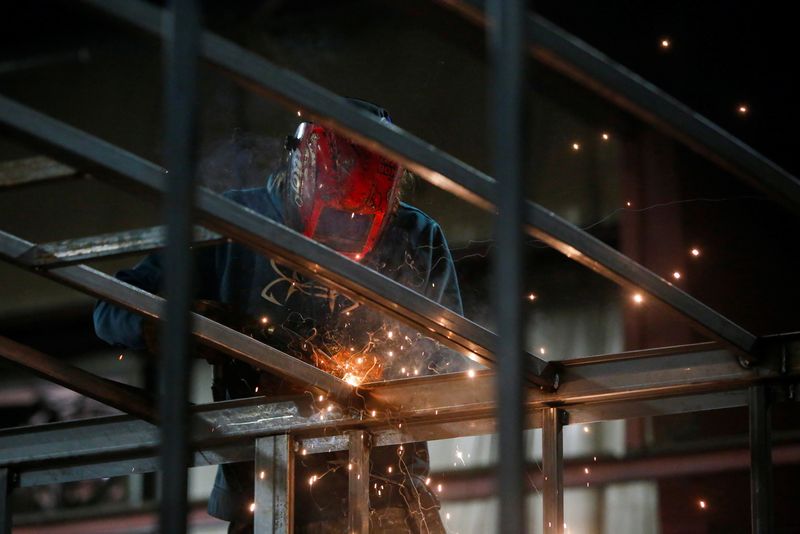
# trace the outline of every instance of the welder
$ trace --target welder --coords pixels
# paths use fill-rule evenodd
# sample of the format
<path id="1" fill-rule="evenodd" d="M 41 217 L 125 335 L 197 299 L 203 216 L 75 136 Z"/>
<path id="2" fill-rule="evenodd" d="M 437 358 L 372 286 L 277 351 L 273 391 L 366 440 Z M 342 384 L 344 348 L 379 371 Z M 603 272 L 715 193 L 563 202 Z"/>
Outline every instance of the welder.
<path id="1" fill-rule="evenodd" d="M 408 174 L 400 165 L 319 124 L 303 121 L 287 140 L 285 164 L 259 188 L 227 191 L 225 197 L 331 248 L 453 310 L 462 314 L 460 293 L 451 255 L 440 226 L 423 212 L 399 200 Z M 461 370 L 464 362 L 421 334 L 404 327 L 275 261 L 233 241 L 195 251 L 195 298 L 211 304 L 200 309 L 221 322 L 252 325 L 270 325 L 269 334 L 262 328 L 263 340 L 299 358 L 316 352 L 307 346 L 318 347 L 333 368 L 337 365 L 336 354 L 344 354 L 354 374 L 344 377 L 340 369 L 331 369 L 349 382 Z M 429 459 L 426 443 L 409 443 L 399 447 L 375 447 L 371 453 L 370 507 L 372 532 L 445 532 L 438 514 L 439 502 L 428 484 Z M 347 528 L 347 453 L 297 455 L 296 466 L 296 532 L 345 532 Z M 211 515 L 230 522 L 229 532 L 252 532 L 254 518 L 250 509 L 254 493 L 253 462 L 220 465 L 208 506 Z M 232 358 L 204 355 L 215 364 L 214 400 L 303 393 L 302 389 Z M 96 334 L 111 344 L 136 349 L 153 348 L 153 325 L 135 314 L 101 301 L 94 311 Z M 154 253 L 133 268 L 116 273 L 119 279 L 154 294 L 162 289 L 162 254 Z M 361 100 L 348 99 L 352 105 L 387 122 L 392 122 L 386 110 Z M 356 370 L 356 361 L 370 369 Z"/>

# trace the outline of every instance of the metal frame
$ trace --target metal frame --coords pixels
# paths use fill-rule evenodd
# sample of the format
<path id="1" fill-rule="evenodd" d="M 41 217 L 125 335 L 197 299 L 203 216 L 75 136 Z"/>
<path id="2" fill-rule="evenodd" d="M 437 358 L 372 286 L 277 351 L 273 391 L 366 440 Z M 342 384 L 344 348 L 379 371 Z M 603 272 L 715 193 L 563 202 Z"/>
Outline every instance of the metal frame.
<path id="1" fill-rule="evenodd" d="M 336 406 L 328 412 L 328 402 L 318 403 L 308 395 L 278 400 L 255 398 L 192 407 L 192 449 L 196 451 L 195 465 L 234 462 L 253 457 L 253 441 L 259 437 L 291 433 L 307 453 L 348 450 L 350 443 L 345 433 L 350 429 L 369 431 L 373 447 L 425 440 L 494 433 L 496 399 L 493 372 L 484 370 L 471 377 L 463 373 L 389 381 L 371 385 L 367 391 L 375 401 L 363 410 L 352 410 Z M 706 343 L 577 359 L 565 363 L 565 381 L 555 394 L 530 387 L 526 393 L 524 427 L 542 427 L 542 411 L 555 406 L 568 413 L 570 424 L 748 406 L 748 387 L 758 384 L 796 381 L 800 375 L 800 341 L 780 341 L 769 352 L 759 369 L 742 368 L 733 357 L 733 353 L 712 343 Z M 113 416 L 0 431 L 0 449 L 4 465 L 18 474 L 21 487 L 80 479 L 156 470 L 155 453 L 158 443 L 157 427 L 132 416 Z M 403 420 L 403 429 L 397 428 L 396 421 Z"/>
<path id="2" fill-rule="evenodd" d="M 13 474 L 7 467 L 0 467 L 0 534 L 11 534 L 12 517 L 11 502 L 12 482 Z"/>
<path id="3" fill-rule="evenodd" d="M 369 534 L 369 486 L 370 464 L 371 434 L 363 430 L 352 430 L 346 432 L 348 443 L 349 458 L 348 469 L 348 501 L 349 505 L 348 516 L 348 532 L 352 534 Z"/>
<path id="4" fill-rule="evenodd" d="M 275 65 L 255 54 L 209 32 L 204 32 L 201 40 L 203 58 L 229 72 L 248 89 L 304 110 L 304 114 L 361 142 L 372 149 L 400 162 L 425 180 L 483 209 L 494 211 L 498 194 L 495 180 L 412 135 L 393 125 L 384 123 L 350 105 L 346 100 Z M 727 343 L 749 361 L 756 360 L 754 335 L 611 247 L 534 202 L 527 201 L 522 216 L 522 223 L 526 232 L 602 275 L 624 286 L 645 292 L 675 310 L 700 332 Z M 136 0 L 82 0 L 88 4 L 154 35 L 163 36 L 162 11 Z M 38 124 L 32 123 L 27 129 L 36 132 Z"/>
<path id="5" fill-rule="evenodd" d="M 94 236 L 44 243 L 29 250 L 21 261 L 27 265 L 40 269 L 46 269 L 132 255 L 145 254 L 164 248 L 166 243 L 164 227 L 156 227 L 111 233 Z M 208 246 L 225 242 L 220 235 L 195 225 L 193 232 L 194 239 L 192 243 L 194 247 Z"/>
<path id="6" fill-rule="evenodd" d="M 768 386 L 763 384 L 749 386 L 748 394 L 750 445 L 751 459 L 750 463 L 751 475 L 751 530 L 753 534 L 765 534 L 774 532 L 774 523 L 772 497 L 772 447 L 770 421 L 770 390 Z"/>
<path id="7" fill-rule="evenodd" d="M 536 57 L 556 67 L 608 95 L 622 95 L 623 105 L 673 131 L 719 163 L 784 196 L 791 206 L 800 206 L 799 181 L 736 139 L 697 116 L 571 36 L 535 16 L 521 17 L 521 1 L 493 3 L 501 32 L 494 35 L 499 92 L 493 98 L 498 123 L 491 138 L 507 140 L 493 150 L 500 183 L 396 127 L 382 123 L 350 106 L 345 100 L 213 34 L 201 30 L 191 1 L 175 4 L 188 13 L 184 18 L 134 0 L 86 0 L 82 2 L 163 38 L 171 37 L 163 19 L 179 24 L 170 44 L 183 50 L 175 55 L 173 91 L 190 98 L 169 97 L 167 132 L 173 132 L 177 148 L 171 175 L 188 177 L 171 202 L 187 208 L 169 228 L 180 228 L 168 249 L 185 252 L 191 235 L 188 214 L 194 192 L 200 222 L 222 236 L 204 234 L 200 240 L 231 238 L 283 262 L 434 337 L 489 367 L 500 361 L 501 396 L 499 424 L 506 443 L 517 443 L 522 427 L 544 426 L 546 519 L 557 532 L 563 522 L 560 431 L 566 412 L 573 423 L 747 404 L 746 389 L 751 388 L 754 529 L 770 529 L 769 432 L 764 381 L 796 380 L 800 373 L 800 344 L 787 338 L 760 339 L 625 256 L 533 202 L 519 202 L 519 118 L 523 19 Z M 426 180 L 486 210 L 498 209 L 504 228 L 520 228 L 613 281 L 646 292 L 683 316 L 697 329 L 719 342 L 603 356 L 553 364 L 525 355 L 526 396 L 510 372 L 520 368 L 520 307 L 512 307 L 500 337 L 403 287 L 287 229 L 206 190 L 191 187 L 191 115 L 195 53 L 222 68 L 250 90 L 272 97 L 400 162 Z M 186 324 L 198 340 L 323 394 L 341 404 L 332 411 L 318 409 L 308 397 L 270 402 L 258 399 L 194 407 L 189 414 L 189 442 L 184 441 L 185 392 L 177 392 L 177 438 L 164 437 L 164 452 L 180 455 L 190 445 L 193 466 L 256 459 L 258 468 L 276 475 L 257 488 L 256 521 L 277 531 L 291 530 L 292 443 L 296 441 L 309 453 L 349 449 L 352 463 L 350 526 L 355 533 L 367 530 L 366 484 L 370 440 L 373 446 L 492 432 L 495 428 L 495 377 L 491 371 L 470 375 L 427 377 L 353 387 L 321 371 L 203 317 L 188 314 L 186 299 L 175 298 L 168 318 L 177 353 L 185 353 Z M 23 486 L 157 469 L 158 428 L 129 416 L 0 431 L 0 520 L 10 525 L 7 497 L 13 480 Z M 138 191 L 162 194 L 178 179 L 165 180 L 166 171 L 145 160 L 0 96 L 0 127 L 59 160 L 38 158 L 0 166 L 0 187 L 11 187 L 89 174 Z M 165 301 L 75 262 L 152 249 L 164 243 L 155 229 L 38 246 L 0 231 L 0 258 L 151 318 L 163 319 Z M 24 357 L 16 360 L 49 378 L 144 418 L 153 414 L 136 408 L 140 394 L 60 368 L 55 360 L 39 353 L 36 364 Z M 162 516 L 162 526 L 172 532 L 185 530 L 185 465 L 181 460 L 169 502 L 177 511 Z M 512 474 L 503 478 L 501 508 L 513 514 L 512 531 L 523 531 L 520 495 Z M 500 267 L 508 301 L 518 295 L 519 253 Z M 481 14 L 456 0 L 441 0 L 483 21 Z M 27 347 L 4 345 L 3 354 L 32 354 Z M 189 265 L 185 255 L 174 261 L 182 274 Z M 181 376 L 181 357 L 167 377 Z M 387 423 L 386 416 L 405 421 L 402 429 Z M 516 251 L 519 239 L 513 236 L 506 247 Z"/>
<path id="8" fill-rule="evenodd" d="M 497 188 L 494 236 L 497 249 L 504 252 L 493 256 L 492 273 L 495 281 L 492 302 L 498 337 L 504 341 L 498 349 L 499 357 L 496 387 L 498 400 L 497 413 L 499 447 L 503 454 L 503 461 L 498 464 L 499 502 L 496 524 L 500 531 L 525 532 L 524 468 L 525 452 L 523 437 L 523 382 L 524 364 L 521 357 L 523 350 L 524 309 L 522 305 L 524 244 L 521 223 L 524 209 L 523 164 L 524 143 L 523 128 L 525 66 L 522 43 L 525 8 L 521 0 L 492 0 L 489 4 L 492 22 L 488 38 L 492 68 L 488 89 L 490 96 L 490 129 L 492 169 L 502 187 Z"/>
<path id="9" fill-rule="evenodd" d="M 292 439 L 287 433 L 255 439 L 255 500 L 251 505 L 254 516 L 255 533 L 282 533 L 293 532 L 294 518 L 294 508 L 293 504 L 295 479 L 294 474 L 294 444 Z"/>
<path id="10" fill-rule="evenodd" d="M 564 511 L 563 448 L 563 436 L 562 429 L 566 419 L 567 412 L 555 407 L 549 407 L 544 409 L 543 418 L 542 447 L 543 492 L 543 521 L 545 534 L 564 534 Z"/>
<path id="11" fill-rule="evenodd" d="M 166 221 L 167 245 L 164 254 L 164 286 L 167 299 L 165 305 L 166 322 L 160 326 L 164 355 L 159 375 L 159 410 L 161 426 L 160 528 L 162 532 L 185 534 L 188 509 L 188 469 L 189 461 L 187 404 L 190 393 L 191 309 L 194 273 L 190 247 L 194 206 L 196 121 L 198 94 L 198 58 L 200 23 L 200 8 L 195 0 L 173 0 L 165 28 L 165 77 L 164 98 L 165 162 L 170 173 L 164 196 L 163 216 Z"/>

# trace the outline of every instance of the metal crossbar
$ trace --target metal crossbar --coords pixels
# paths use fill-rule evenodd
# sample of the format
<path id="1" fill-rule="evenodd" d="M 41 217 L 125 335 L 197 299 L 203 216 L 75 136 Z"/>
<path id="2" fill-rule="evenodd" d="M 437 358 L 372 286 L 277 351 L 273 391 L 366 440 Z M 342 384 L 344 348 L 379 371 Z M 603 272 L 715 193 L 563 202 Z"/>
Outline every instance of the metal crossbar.
<path id="1" fill-rule="evenodd" d="M 307 454 L 348 449 L 347 429 L 363 429 L 371 434 L 373 447 L 417 441 L 487 434 L 496 431 L 494 415 L 496 399 L 493 372 L 484 370 L 473 377 L 462 374 L 422 377 L 378 383 L 368 389 L 377 404 L 367 405 L 367 411 L 353 412 L 335 406 L 328 412 L 329 401 L 318 402 L 308 396 L 275 400 L 255 398 L 197 406 L 192 409 L 192 448 L 197 451 L 195 465 L 233 462 L 251 458 L 254 438 L 291 433 Z M 800 341 L 780 341 L 772 345 L 759 369 L 746 369 L 737 364 L 730 351 L 710 343 L 590 357 L 567 362 L 564 385 L 555 394 L 529 388 L 525 400 L 525 428 L 540 428 L 542 410 L 554 405 L 568 412 L 570 424 L 747 406 L 749 385 L 800 378 Z M 3 464 L 20 474 L 20 484 L 25 486 L 89 478 L 155 470 L 154 453 L 158 443 L 157 427 L 131 416 L 113 416 L 0 431 L 0 456 Z M 391 405 L 397 408 L 371 415 L 372 406 L 379 410 Z"/>
<path id="2" fill-rule="evenodd" d="M 22 259 L 22 263 L 38 268 L 53 268 L 99 260 L 149 253 L 161 249 L 165 246 L 164 227 L 157 227 L 138 229 L 46 243 L 33 247 Z M 223 237 L 202 227 L 196 226 L 193 233 L 194 238 L 193 247 L 216 245 L 225 241 Z"/>

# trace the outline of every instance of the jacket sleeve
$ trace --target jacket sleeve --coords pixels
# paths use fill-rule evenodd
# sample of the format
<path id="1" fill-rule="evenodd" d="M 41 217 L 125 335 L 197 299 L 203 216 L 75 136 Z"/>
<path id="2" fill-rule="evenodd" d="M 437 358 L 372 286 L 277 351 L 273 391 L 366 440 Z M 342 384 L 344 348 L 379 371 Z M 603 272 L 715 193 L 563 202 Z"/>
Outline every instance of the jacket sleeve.
<path id="1" fill-rule="evenodd" d="M 449 248 L 442 229 L 437 223 L 433 223 L 430 227 L 428 252 L 429 256 L 428 263 L 429 267 L 425 293 L 427 297 L 439 303 L 457 313 L 463 316 L 463 309 L 459 286 L 455 268 Z"/>
<path id="2" fill-rule="evenodd" d="M 136 314 L 105 301 L 97 301 L 93 315 L 95 331 L 99 338 L 112 345 L 141 350 L 146 348 L 142 332 L 142 317 Z M 133 268 L 121 271 L 116 274 L 117 279 L 151 293 L 156 294 L 161 290 L 162 274 L 161 254 L 156 253 L 147 257 Z"/>
<path id="3" fill-rule="evenodd" d="M 433 223 L 429 230 L 429 268 L 425 296 L 435 301 L 463 316 L 463 309 L 459 285 L 453 259 L 442 229 L 437 223 Z M 427 368 L 436 373 L 442 373 L 463 372 L 477 365 L 455 351 L 428 337 L 429 346 L 426 350 L 430 355 Z"/>

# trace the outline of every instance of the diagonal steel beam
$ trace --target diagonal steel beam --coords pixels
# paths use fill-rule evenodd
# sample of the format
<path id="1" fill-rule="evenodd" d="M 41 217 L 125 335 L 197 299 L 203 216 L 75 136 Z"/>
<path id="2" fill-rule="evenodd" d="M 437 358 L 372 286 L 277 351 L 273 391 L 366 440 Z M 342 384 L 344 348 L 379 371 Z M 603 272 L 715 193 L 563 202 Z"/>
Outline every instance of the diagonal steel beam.
<path id="1" fill-rule="evenodd" d="M 354 388 L 345 382 L 311 365 L 200 315 L 193 313 L 192 333 L 201 342 L 256 367 L 265 369 L 294 383 L 330 394 L 332 398 L 347 405 L 353 401 Z M 94 269 L 81 265 L 56 268 L 38 272 L 54 280 L 152 319 L 163 319 L 165 302 L 163 298 L 153 295 Z M 0 231 L 0 259 L 28 268 L 34 268 L 22 260 L 35 245 L 4 232 Z"/>
<path id="2" fill-rule="evenodd" d="M 341 97 L 273 64 L 253 53 L 208 31 L 202 36 L 202 54 L 205 59 L 227 71 L 250 90 L 278 100 L 287 105 L 301 108 L 313 119 L 353 138 L 371 149 L 397 160 L 424 179 L 449 192 L 484 209 L 493 210 L 496 198 L 496 182 L 492 178 L 393 125 L 380 122 L 373 117 L 356 109 Z M 729 345 L 745 361 L 756 361 L 754 335 L 601 241 L 537 204 L 527 201 L 524 218 L 528 233 L 544 241 L 569 257 L 624 286 L 646 292 L 683 316 L 700 332 Z M 163 36 L 162 11 L 143 2 L 132 0 L 82 0 L 86 3 L 152 34 Z"/>
<path id="3" fill-rule="evenodd" d="M 496 337 L 493 333 L 410 289 L 273 221 L 204 188 L 197 188 L 196 213 L 204 225 L 269 256 L 280 258 L 283 262 L 361 302 L 367 303 L 423 332 L 428 332 L 440 341 L 485 364 L 493 365 Z M 75 167 L 92 169 L 94 175 L 144 191 L 163 193 L 165 189 L 165 170 L 121 149 L 10 100 L 0 96 L 0 127 L 4 124 L 13 133 L 56 154 Z M 554 366 L 532 355 L 527 355 L 528 380 L 539 387 L 552 388 L 558 383 Z"/>
<path id="4" fill-rule="evenodd" d="M 152 252 L 165 247 L 165 236 L 163 226 L 138 229 L 40 244 L 29 250 L 21 260 L 25 264 L 35 267 L 48 269 L 91 261 Z M 199 226 L 195 226 L 193 247 L 214 245 L 226 241 L 222 236 Z"/>
<path id="5" fill-rule="evenodd" d="M 158 418 L 154 408 L 153 399 L 141 389 L 100 377 L 0 335 L 0 357 L 17 365 L 25 368 L 44 378 L 88 397 L 152 423 L 156 422 Z"/>
<path id="6" fill-rule="evenodd" d="M 800 213 L 800 180 L 736 137 L 588 44 L 539 15 L 530 12 L 527 16 L 527 42 L 532 57 L 626 110 L 645 122 L 651 124 L 672 136 L 706 158 L 769 194 L 776 200 Z M 481 26 L 486 26 L 485 0 L 435 0 L 436 2 L 456 11 L 469 21 Z"/>

